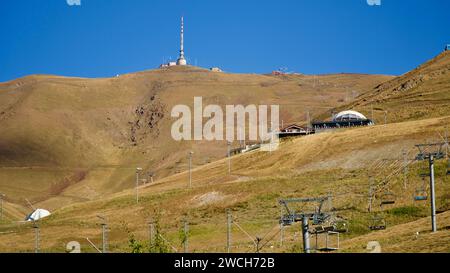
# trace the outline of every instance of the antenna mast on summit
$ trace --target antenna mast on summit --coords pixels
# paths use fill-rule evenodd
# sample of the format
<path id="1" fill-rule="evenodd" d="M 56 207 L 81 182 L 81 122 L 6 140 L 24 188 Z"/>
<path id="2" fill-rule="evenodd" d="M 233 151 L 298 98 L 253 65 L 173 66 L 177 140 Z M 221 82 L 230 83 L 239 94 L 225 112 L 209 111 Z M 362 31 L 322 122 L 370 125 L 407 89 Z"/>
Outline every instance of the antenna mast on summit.
<path id="1" fill-rule="evenodd" d="M 185 58 L 184 51 L 184 18 L 182 15 L 181 20 L 181 24 L 180 41 L 180 53 L 179 57 L 177 61 L 177 65 L 187 65 L 187 62 Z"/>

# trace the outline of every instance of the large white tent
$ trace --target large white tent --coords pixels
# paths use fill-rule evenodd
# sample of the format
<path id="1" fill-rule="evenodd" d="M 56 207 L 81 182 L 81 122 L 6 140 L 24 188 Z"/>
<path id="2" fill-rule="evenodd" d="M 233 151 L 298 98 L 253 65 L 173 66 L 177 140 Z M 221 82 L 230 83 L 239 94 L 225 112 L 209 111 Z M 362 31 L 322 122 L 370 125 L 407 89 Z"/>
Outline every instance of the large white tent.
<path id="1" fill-rule="evenodd" d="M 334 121 L 343 121 L 360 120 L 367 120 L 367 118 L 362 114 L 358 112 L 350 110 L 346 111 L 343 111 L 339 113 L 334 117 Z"/>
<path id="2" fill-rule="evenodd" d="M 36 209 L 36 210 L 31 213 L 31 214 L 27 216 L 25 220 L 28 221 L 36 221 L 46 217 L 50 215 L 51 213 L 48 211 L 44 209 Z"/>

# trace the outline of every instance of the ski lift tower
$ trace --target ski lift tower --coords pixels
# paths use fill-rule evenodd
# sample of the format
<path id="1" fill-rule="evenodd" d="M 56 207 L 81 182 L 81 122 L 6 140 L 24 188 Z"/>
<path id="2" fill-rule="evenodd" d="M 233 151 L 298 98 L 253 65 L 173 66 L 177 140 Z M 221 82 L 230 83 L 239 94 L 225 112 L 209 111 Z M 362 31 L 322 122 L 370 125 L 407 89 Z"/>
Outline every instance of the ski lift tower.
<path id="1" fill-rule="evenodd" d="M 312 220 L 314 225 L 318 225 L 323 223 L 332 216 L 327 213 L 322 212 L 322 207 L 325 202 L 330 200 L 331 196 L 324 196 L 326 197 L 310 198 L 300 198 L 288 199 L 280 200 L 279 203 L 285 207 L 287 213 L 281 217 L 280 222 L 283 226 L 288 226 L 293 224 L 296 222 L 302 222 L 303 248 L 305 253 L 311 253 L 310 242 L 310 238 L 309 221 Z M 301 212 L 297 213 L 289 208 L 289 203 L 312 203 L 312 201 L 319 204 L 315 211 L 311 212 Z"/>
<path id="2" fill-rule="evenodd" d="M 434 161 L 439 159 L 443 159 L 445 155 L 443 148 L 447 143 L 432 143 L 430 144 L 420 144 L 415 146 L 419 149 L 419 154 L 416 156 L 416 160 L 422 161 L 427 159 L 429 163 L 430 177 L 430 187 L 431 211 L 432 229 L 432 233 L 437 231 L 436 224 L 436 220 L 435 197 L 435 192 L 434 169 Z"/>

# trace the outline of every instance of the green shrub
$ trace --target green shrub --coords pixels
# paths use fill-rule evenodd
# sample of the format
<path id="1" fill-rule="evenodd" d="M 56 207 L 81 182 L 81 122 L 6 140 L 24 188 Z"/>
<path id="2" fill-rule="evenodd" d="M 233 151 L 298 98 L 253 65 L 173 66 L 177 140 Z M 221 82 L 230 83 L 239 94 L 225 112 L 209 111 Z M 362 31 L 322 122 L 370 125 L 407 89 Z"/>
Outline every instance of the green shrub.
<path id="1" fill-rule="evenodd" d="M 407 207 L 402 207 L 394 208 L 388 211 L 388 214 L 390 214 L 394 216 L 403 216 L 418 217 L 422 217 L 422 211 L 419 207 L 411 206 L 405 206 Z"/>

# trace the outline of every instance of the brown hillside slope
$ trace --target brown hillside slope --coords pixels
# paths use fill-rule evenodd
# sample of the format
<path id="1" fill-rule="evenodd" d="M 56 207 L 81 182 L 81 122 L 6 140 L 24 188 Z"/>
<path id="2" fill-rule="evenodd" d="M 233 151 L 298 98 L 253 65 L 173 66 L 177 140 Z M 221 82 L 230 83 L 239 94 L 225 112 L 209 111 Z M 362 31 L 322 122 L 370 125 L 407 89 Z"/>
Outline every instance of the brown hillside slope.
<path id="1" fill-rule="evenodd" d="M 379 205 L 380 195 L 386 188 L 379 188 L 374 203 L 375 211 L 386 216 L 389 230 L 373 233 L 368 230 L 369 216 L 367 206 L 368 170 L 374 174 L 376 184 L 381 183 L 387 175 L 395 172 L 403 162 L 402 150 L 407 149 L 410 161 L 416 153 L 414 144 L 424 142 L 428 139 L 437 139 L 450 121 L 450 116 L 444 117 L 344 130 L 314 135 L 283 142 L 279 150 L 268 152 L 257 151 L 232 158 L 232 175 L 227 175 L 227 160 L 221 160 L 193 169 L 193 189 L 187 189 L 188 172 L 177 174 L 140 188 L 140 203 L 136 204 L 134 190 L 128 190 L 100 199 L 69 206 L 54 212 L 53 216 L 41 222 L 42 251 L 64 251 L 63 244 L 73 240 L 81 241 L 85 252 L 93 251 L 85 241 L 88 236 L 98 245 L 100 236 L 97 215 L 102 214 L 107 217 L 111 231 L 110 235 L 111 251 L 115 252 L 128 251 L 128 230 L 134 233 L 139 240 L 146 240 L 148 233 L 147 221 L 150 217 L 155 218 L 158 211 L 162 216 L 160 224 L 165 237 L 178 248 L 180 222 L 187 217 L 190 223 L 191 236 L 189 240 L 190 250 L 198 252 L 224 252 L 226 234 L 225 209 L 231 209 L 236 221 L 250 234 L 263 236 L 269 232 L 277 232 L 280 209 L 276 202 L 281 198 L 321 196 L 332 192 L 334 211 L 349 221 L 350 232 L 342 237 L 342 251 L 361 251 L 360 247 L 372 239 L 379 240 L 386 251 L 402 252 L 407 251 L 443 251 L 447 248 L 435 245 L 433 236 L 427 236 L 425 232 L 429 219 L 429 202 L 418 203 L 413 201 L 414 192 L 422 183 L 419 173 L 424 164 L 415 161 L 409 165 L 407 188 L 403 188 L 403 171 L 390 177 L 387 188 L 397 195 L 396 204 L 381 209 Z M 0 226 L 0 232 L 13 232 L 0 235 L 0 251 L 30 251 L 33 246 L 31 225 L 19 225 L 6 223 Z M 437 211 L 449 211 L 450 205 L 448 196 L 450 191 L 449 176 L 445 175 L 446 161 L 436 161 L 436 177 Z M 264 252 L 283 252 L 294 251 L 301 243 L 298 236 L 299 226 L 295 225 L 285 230 L 285 243 L 283 247 L 278 246 L 275 239 Z M 233 252 L 252 251 L 252 243 L 235 227 L 233 233 Z M 450 224 L 447 212 L 438 215 L 438 222 L 441 230 L 437 237 L 447 241 L 448 231 L 444 228 Z M 414 244 L 414 235 L 417 230 L 425 234 L 421 245 Z M 390 160 L 382 167 L 373 167 L 384 159 Z M 423 219 L 423 226 L 418 230 L 416 220 Z M 423 245 L 427 245 L 426 250 L 420 249 Z M 406 231 L 411 223 L 411 232 Z"/>
<path id="2" fill-rule="evenodd" d="M 339 110 L 351 108 L 366 113 L 371 113 L 373 108 L 375 122 L 384 123 L 384 112 L 387 111 L 387 122 L 396 122 L 449 115 L 450 113 L 450 51 L 446 51 L 415 69 L 403 75 L 381 84 L 377 86 L 373 89 L 359 96 L 356 100 L 345 106 L 338 108 Z"/>
<path id="3" fill-rule="evenodd" d="M 125 75 L 116 78 L 94 79 L 70 78 L 43 75 L 31 76 L 0 84 L 0 192 L 6 193 L 10 201 L 24 205 L 26 197 L 34 203 L 51 200 L 45 204 L 51 210 L 69 203 L 95 199 L 134 186 L 135 167 L 144 167 L 144 178 L 148 178 L 148 172 L 154 172 L 157 179 L 185 170 L 187 165 L 187 154 L 189 150 L 195 151 L 194 165 L 201 165 L 223 157 L 226 152 L 226 143 L 204 142 L 174 142 L 170 135 L 170 128 L 174 120 L 170 116 L 171 108 L 177 104 L 193 105 L 193 96 L 203 96 L 203 104 L 280 104 L 281 117 L 285 122 L 304 121 L 308 109 L 312 115 L 349 101 L 348 87 L 362 92 L 391 78 L 387 76 L 353 75 L 333 75 L 321 76 L 320 85 L 310 76 L 294 75 L 286 77 L 217 73 L 194 67 L 175 67 L 165 70 L 155 70 Z"/>

